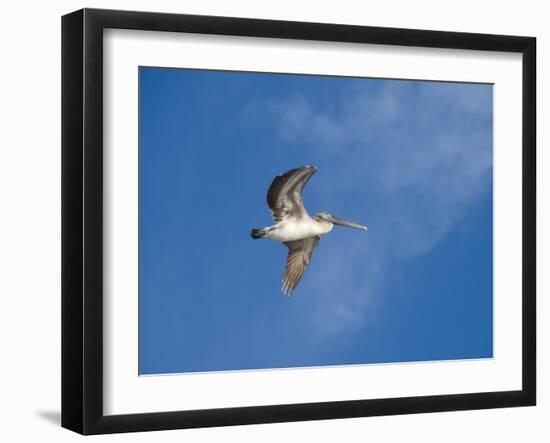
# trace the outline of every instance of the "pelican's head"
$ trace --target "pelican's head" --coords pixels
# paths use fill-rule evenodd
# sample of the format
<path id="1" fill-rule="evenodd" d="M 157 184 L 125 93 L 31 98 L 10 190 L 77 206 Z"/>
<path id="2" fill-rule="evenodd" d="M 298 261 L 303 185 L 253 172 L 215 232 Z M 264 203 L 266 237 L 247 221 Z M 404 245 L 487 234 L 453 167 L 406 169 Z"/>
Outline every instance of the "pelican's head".
<path id="1" fill-rule="evenodd" d="M 368 230 L 366 226 L 347 221 L 336 217 L 325 211 L 322 211 L 314 215 L 314 220 L 318 221 L 322 221 L 330 223 L 331 225 L 334 224 L 352 228 L 364 230 Z"/>

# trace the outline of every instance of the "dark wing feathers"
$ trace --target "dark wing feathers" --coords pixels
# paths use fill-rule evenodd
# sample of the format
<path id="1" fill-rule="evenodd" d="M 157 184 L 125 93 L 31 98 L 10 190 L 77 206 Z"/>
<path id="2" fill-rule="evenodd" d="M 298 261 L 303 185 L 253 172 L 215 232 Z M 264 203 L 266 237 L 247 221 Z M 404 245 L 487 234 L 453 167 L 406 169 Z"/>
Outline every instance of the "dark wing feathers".
<path id="1" fill-rule="evenodd" d="M 273 217 L 275 221 L 279 222 L 290 215 L 299 216 L 305 213 L 301 196 L 302 190 L 309 179 L 317 170 L 317 168 L 309 166 L 290 170 L 285 173 L 275 177 L 267 193 L 267 203 L 272 212 Z"/>
<path id="2" fill-rule="evenodd" d="M 302 277 L 310 262 L 314 250 L 320 240 L 320 236 L 317 236 L 308 238 L 284 243 L 288 248 L 288 253 L 287 260 L 283 282 L 282 290 L 286 295 L 290 295 Z"/>

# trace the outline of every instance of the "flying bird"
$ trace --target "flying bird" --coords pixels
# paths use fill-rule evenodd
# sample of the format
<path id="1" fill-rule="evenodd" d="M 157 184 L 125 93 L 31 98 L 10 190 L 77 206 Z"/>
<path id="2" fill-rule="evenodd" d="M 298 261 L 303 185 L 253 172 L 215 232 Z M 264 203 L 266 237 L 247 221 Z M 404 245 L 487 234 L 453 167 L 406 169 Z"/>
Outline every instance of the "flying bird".
<path id="1" fill-rule="evenodd" d="M 282 292 L 288 296 L 293 291 L 302 277 L 310 262 L 313 252 L 320 240 L 320 236 L 331 232 L 334 224 L 367 231 L 367 227 L 338 218 L 325 211 L 318 212 L 312 218 L 307 212 L 303 203 L 301 194 L 305 185 L 311 177 L 318 169 L 312 166 L 305 166 L 300 168 L 293 169 L 275 177 L 267 192 L 267 202 L 275 222 L 274 226 L 258 229 L 252 229 L 250 236 L 254 239 L 264 238 L 281 242 L 287 246 L 288 252 L 285 273 L 282 282 Z"/>

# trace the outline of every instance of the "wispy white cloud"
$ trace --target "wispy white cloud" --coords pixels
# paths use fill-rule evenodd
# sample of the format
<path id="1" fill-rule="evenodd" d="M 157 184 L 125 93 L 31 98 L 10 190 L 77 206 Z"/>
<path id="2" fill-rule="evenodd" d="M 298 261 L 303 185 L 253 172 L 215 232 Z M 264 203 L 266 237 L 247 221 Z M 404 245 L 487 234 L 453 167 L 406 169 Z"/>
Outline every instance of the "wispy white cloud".
<path id="1" fill-rule="evenodd" d="M 278 135 L 287 143 L 299 145 L 311 152 L 312 158 L 325 159 L 330 166 L 320 170 L 325 180 L 315 179 L 313 195 L 316 202 L 337 201 L 345 195 L 356 209 L 356 214 L 340 214 L 346 217 L 356 216 L 370 227 L 366 238 L 360 234 L 340 236 L 337 241 L 323 240 L 315 257 L 310 276 L 303 279 L 303 305 L 309 310 L 311 323 L 320 331 L 331 334 L 361 328 L 382 298 L 385 268 L 393 263 L 429 252 L 457 225 L 463 221 L 468 211 L 492 188 L 492 92 L 490 86 L 423 82 L 379 82 L 346 90 L 331 106 L 320 106 L 303 96 L 289 97 L 264 104 L 265 110 L 275 123 Z"/>

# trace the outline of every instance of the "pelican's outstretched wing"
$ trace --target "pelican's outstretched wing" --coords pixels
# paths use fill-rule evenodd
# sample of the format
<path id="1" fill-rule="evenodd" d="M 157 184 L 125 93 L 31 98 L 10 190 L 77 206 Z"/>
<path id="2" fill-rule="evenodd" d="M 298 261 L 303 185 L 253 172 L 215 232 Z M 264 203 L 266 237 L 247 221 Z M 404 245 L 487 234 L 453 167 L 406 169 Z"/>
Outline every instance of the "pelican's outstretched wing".
<path id="1" fill-rule="evenodd" d="M 306 213 L 301 196 L 302 190 L 309 179 L 318 169 L 309 165 L 304 167 L 290 170 L 285 173 L 275 177 L 267 193 L 267 203 L 272 212 L 273 218 L 277 223 L 288 217 L 294 217 L 299 218 Z"/>
<path id="2" fill-rule="evenodd" d="M 288 248 L 288 253 L 282 289 L 284 294 L 289 295 L 298 284 L 309 264 L 314 250 L 320 240 L 320 236 L 317 236 L 308 238 L 284 243 Z"/>

